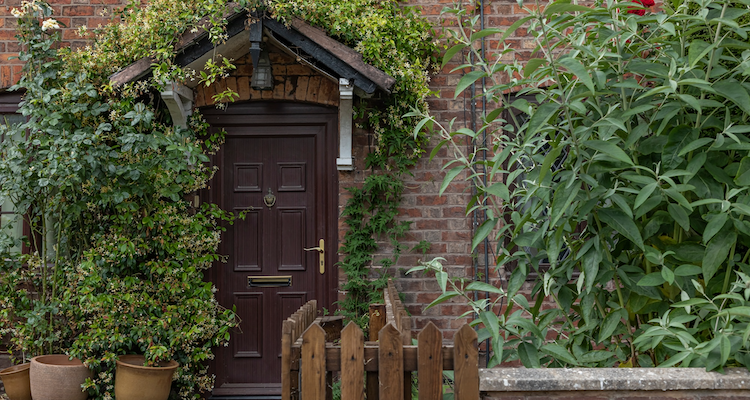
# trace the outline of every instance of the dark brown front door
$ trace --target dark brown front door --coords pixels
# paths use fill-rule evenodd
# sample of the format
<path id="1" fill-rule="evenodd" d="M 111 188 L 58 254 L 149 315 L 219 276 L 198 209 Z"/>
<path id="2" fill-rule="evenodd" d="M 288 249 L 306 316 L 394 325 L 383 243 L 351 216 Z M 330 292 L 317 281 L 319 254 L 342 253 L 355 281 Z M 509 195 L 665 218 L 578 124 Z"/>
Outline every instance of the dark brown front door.
<path id="1" fill-rule="evenodd" d="M 241 321 L 240 329 L 234 332 L 228 347 L 216 349 L 214 396 L 255 395 L 280 394 L 280 334 L 282 321 L 307 301 L 316 298 L 321 307 L 331 308 L 337 274 L 332 262 L 336 253 L 335 218 L 335 190 L 336 185 L 335 156 L 330 151 L 335 148 L 337 122 L 335 109 L 278 103 L 231 105 L 226 112 L 208 111 L 206 117 L 213 128 L 226 130 L 226 140 L 216 158 L 219 171 L 212 184 L 211 197 L 225 210 L 246 213 L 245 219 L 235 221 L 222 236 L 221 253 L 227 256 L 226 263 L 216 263 L 211 276 L 217 287 L 220 305 L 230 308 L 234 306 Z M 318 246 L 322 238 L 325 244 L 325 263 L 321 272 L 320 252 L 303 250 Z"/>

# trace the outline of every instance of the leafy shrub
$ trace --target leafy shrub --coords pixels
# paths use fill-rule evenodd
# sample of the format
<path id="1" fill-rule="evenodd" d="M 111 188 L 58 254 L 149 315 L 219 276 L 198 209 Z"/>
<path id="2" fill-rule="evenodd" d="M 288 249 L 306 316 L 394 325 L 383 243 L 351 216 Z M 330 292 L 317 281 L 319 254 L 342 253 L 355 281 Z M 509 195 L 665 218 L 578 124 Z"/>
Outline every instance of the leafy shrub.
<path id="1" fill-rule="evenodd" d="M 473 67 L 457 83 L 457 96 L 483 77 L 491 83 L 483 95 L 496 109 L 487 114 L 479 132 L 438 124 L 427 115 L 420 126 L 433 127 L 456 157 L 448 165 L 443 188 L 458 176 L 468 176 L 479 189 L 466 210 L 485 209 L 489 219 L 478 228 L 472 244 L 476 246 L 487 237 L 496 243 L 496 265 L 509 272 L 508 288 L 492 288 L 510 301 L 501 315 L 491 308 L 497 301 L 486 299 L 474 304 L 484 328 L 483 337 L 491 337 L 494 345 L 493 364 L 519 358 L 525 366 L 702 366 L 710 370 L 739 365 L 750 367 L 750 281 L 750 222 L 750 140 L 746 135 L 750 130 L 750 49 L 746 19 L 750 9 L 746 2 L 676 0 L 664 3 L 662 13 L 643 12 L 640 3 L 607 1 L 589 7 L 558 0 L 544 7 L 537 3 L 522 5 L 527 15 L 507 29 L 476 30 L 476 20 L 459 7 L 448 10 L 460 23 L 448 32 L 453 41 L 444 61 L 467 49 L 472 55 L 464 66 Z M 516 50 L 503 44 L 491 58 L 482 59 L 474 42 L 494 33 L 503 40 L 523 25 L 535 39 L 534 57 L 524 63 L 513 61 Z M 488 287 L 460 280 L 448 280 L 438 259 L 419 268 L 435 270 L 445 293 L 438 301 Z M 489 136 L 487 161 L 461 147 L 466 136 L 475 139 L 484 132 Z M 533 272 L 537 273 L 530 299 L 518 292 Z M 546 300 L 555 306 L 541 307 Z"/>
<path id="2" fill-rule="evenodd" d="M 222 135 L 209 135 L 200 115 L 195 115 L 187 128 L 174 127 L 165 112 L 147 96 L 136 97 L 129 93 L 115 93 L 100 85 L 102 68 L 82 71 L 76 55 L 60 49 L 50 6 L 42 2 L 25 2 L 21 10 L 13 10 L 19 17 L 19 39 L 26 45 L 19 58 L 26 61 L 23 78 L 13 89 L 25 89 L 21 110 L 28 122 L 4 128 L 0 172 L 3 199 L 11 200 L 32 229 L 32 236 L 26 239 L 32 255 L 13 254 L 6 248 L 0 273 L 0 334 L 9 334 L 14 352 L 25 357 L 60 351 L 80 358 L 97 373 L 85 386 L 96 399 L 112 399 L 116 356 L 132 353 L 145 354 L 148 364 L 173 358 L 180 363 L 170 398 L 196 398 L 213 387 L 213 378 L 207 374 L 206 360 L 213 358 L 211 347 L 228 343 L 230 329 L 236 326 L 234 313 L 218 306 L 211 283 L 204 281 L 203 271 L 221 258 L 217 253 L 222 223 L 230 223 L 235 218 L 212 205 L 194 206 L 192 201 L 195 191 L 205 187 L 214 172 L 205 165 Z"/>

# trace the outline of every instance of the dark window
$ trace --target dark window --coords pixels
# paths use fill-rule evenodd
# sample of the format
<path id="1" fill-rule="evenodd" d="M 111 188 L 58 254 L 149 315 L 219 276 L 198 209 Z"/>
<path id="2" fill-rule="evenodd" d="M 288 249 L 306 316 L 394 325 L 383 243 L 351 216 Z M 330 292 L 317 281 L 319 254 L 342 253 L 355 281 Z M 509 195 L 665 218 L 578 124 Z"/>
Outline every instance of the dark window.
<path id="1" fill-rule="evenodd" d="M 17 214 L 15 208 L 9 199 L 0 197 L 0 227 L 7 232 L 14 238 L 20 238 L 26 234 L 23 221 Z M 0 93 L 0 125 L 7 125 L 19 123 L 24 121 L 24 117 L 18 113 L 18 105 L 21 99 L 19 94 L 14 94 Z M 12 251 L 21 252 L 22 248 L 18 246 L 12 249 Z M 5 137 L 0 137 L 0 140 L 5 140 Z"/>

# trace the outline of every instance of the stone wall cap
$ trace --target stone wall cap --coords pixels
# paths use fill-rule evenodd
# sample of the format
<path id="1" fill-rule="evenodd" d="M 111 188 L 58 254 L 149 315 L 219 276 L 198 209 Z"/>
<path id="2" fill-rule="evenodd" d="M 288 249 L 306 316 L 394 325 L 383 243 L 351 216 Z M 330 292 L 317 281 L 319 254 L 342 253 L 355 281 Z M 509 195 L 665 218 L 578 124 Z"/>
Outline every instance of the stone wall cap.
<path id="1" fill-rule="evenodd" d="M 750 389 L 750 372 L 745 369 L 727 369 L 725 374 L 714 372 L 708 372 L 701 368 L 545 368 L 537 369 L 515 368 L 495 368 L 491 369 L 480 369 L 480 392 L 525 392 L 548 391 L 624 391 L 711 390 L 718 389 L 727 390 Z"/>

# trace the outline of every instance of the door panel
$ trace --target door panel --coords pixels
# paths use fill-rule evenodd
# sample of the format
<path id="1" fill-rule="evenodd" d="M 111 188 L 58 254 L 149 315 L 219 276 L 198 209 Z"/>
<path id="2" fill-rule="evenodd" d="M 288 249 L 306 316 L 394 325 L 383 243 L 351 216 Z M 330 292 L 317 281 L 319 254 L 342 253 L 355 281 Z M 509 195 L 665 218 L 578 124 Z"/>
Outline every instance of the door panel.
<path id="1" fill-rule="evenodd" d="M 308 300 L 317 299 L 320 307 L 330 308 L 335 299 L 336 273 L 331 262 L 336 250 L 336 221 L 337 177 L 335 159 L 337 121 L 335 109 L 287 104 L 250 104 L 231 107 L 225 112 L 206 110 L 206 119 L 214 128 L 226 130 L 225 143 L 213 159 L 219 169 L 207 197 L 225 210 L 246 211 L 246 218 L 228 226 L 222 236 L 221 253 L 226 256 L 226 263 L 217 263 L 207 276 L 218 286 L 217 298 L 222 306 L 230 308 L 234 306 L 241 321 L 240 327 L 232 334 L 230 347 L 216 349 L 216 359 L 212 366 L 216 379 L 213 396 L 224 396 L 280 393 L 280 358 L 281 322 Z M 250 285 L 250 279 L 259 276 L 291 276 L 291 285 L 272 287 Z M 320 275 L 318 267 L 318 252 L 307 252 L 302 249 L 317 246 L 320 239 L 326 240 L 326 274 Z"/>

